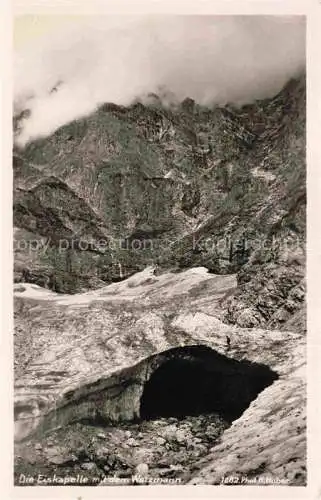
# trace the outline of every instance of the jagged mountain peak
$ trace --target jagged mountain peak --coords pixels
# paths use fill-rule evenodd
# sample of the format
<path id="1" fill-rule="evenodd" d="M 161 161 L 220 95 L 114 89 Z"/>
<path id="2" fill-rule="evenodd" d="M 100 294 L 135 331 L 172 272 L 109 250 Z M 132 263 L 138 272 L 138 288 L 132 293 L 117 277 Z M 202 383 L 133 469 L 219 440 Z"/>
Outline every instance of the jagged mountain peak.
<path id="1" fill-rule="evenodd" d="M 19 151 L 14 150 L 14 216 L 15 226 L 43 237 L 51 237 L 50 253 L 36 258 L 34 276 L 29 262 L 30 274 L 36 282 L 42 283 L 42 269 L 46 269 L 44 275 L 52 274 L 60 240 L 77 241 L 71 251 L 59 254 L 60 278 L 55 290 L 73 292 L 84 290 L 83 286 L 94 287 L 125 277 L 152 263 L 158 263 L 161 269 L 189 267 L 202 264 L 217 274 L 239 271 L 254 251 L 251 247 L 239 258 L 237 254 L 238 242 L 243 239 L 250 240 L 293 235 L 302 243 L 304 239 L 305 175 L 305 77 L 290 81 L 275 97 L 236 108 L 231 106 L 207 108 L 189 100 L 173 107 L 161 105 L 154 95 L 152 103 L 137 102 L 127 107 L 106 103 L 89 116 L 65 125 L 49 137 L 35 140 Z M 112 250 L 106 244 L 102 251 L 93 252 L 99 239 L 118 242 Z M 219 253 L 212 242 L 227 237 L 232 240 L 232 249 L 227 244 Z M 20 251 L 17 261 L 16 279 L 20 280 L 25 258 Z M 63 270 L 67 264 L 69 271 L 67 279 Z M 230 308 L 229 319 L 235 319 Z M 202 244 L 207 238 L 209 242 L 207 247 Z"/>

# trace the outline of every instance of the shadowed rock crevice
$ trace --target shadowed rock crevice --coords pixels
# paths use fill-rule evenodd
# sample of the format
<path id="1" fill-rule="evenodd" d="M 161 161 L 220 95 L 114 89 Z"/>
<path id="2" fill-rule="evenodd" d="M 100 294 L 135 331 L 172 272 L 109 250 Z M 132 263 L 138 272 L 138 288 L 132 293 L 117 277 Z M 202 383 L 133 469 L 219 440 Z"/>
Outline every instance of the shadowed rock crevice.
<path id="1" fill-rule="evenodd" d="M 154 371 L 145 385 L 141 399 L 140 412 L 141 419 L 150 419 L 160 417 L 183 417 L 187 415 L 198 415 L 212 413 L 218 413 L 228 424 L 239 417 L 260 392 L 278 378 L 277 374 L 265 366 L 245 361 L 239 362 L 219 354 L 211 349 L 200 346 L 178 350 L 176 357 L 165 362 Z"/>

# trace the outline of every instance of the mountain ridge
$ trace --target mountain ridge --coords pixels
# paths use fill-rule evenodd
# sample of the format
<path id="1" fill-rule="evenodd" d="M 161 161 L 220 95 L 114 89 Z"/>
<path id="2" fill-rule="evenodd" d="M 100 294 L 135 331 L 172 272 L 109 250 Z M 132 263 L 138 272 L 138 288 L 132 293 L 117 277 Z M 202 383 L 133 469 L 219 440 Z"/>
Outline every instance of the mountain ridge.
<path id="1" fill-rule="evenodd" d="M 205 266 L 215 273 L 244 273 L 253 260 L 262 261 L 257 270 L 263 270 L 271 259 L 278 265 L 284 265 L 284 249 L 262 249 L 260 258 L 251 246 L 251 240 L 270 242 L 274 235 L 278 243 L 296 237 L 299 263 L 296 275 L 303 281 L 305 228 L 305 75 L 290 81 L 274 98 L 260 101 L 237 108 L 232 106 L 205 108 L 188 99 L 174 108 L 164 107 L 155 100 L 152 106 L 137 102 L 127 108 L 106 103 L 91 115 L 63 126 L 51 136 L 33 141 L 22 150 L 14 148 L 14 223 L 22 239 L 25 231 L 35 234 L 35 239 L 50 238 L 49 251 L 43 257 L 16 252 L 15 281 L 25 280 L 25 270 L 30 281 L 63 292 L 74 293 L 101 286 L 125 278 L 149 265 L 157 264 L 160 272 L 173 268 L 182 269 L 195 266 Z M 256 323 L 257 310 L 249 293 L 244 290 L 246 307 L 251 307 L 252 322 Z M 227 304 L 227 321 L 237 321 L 238 313 L 233 312 L 233 304 Z M 136 241 L 146 248 L 124 250 L 126 241 Z M 223 251 L 217 252 L 215 242 L 229 239 Z M 73 241 L 73 248 L 62 252 L 59 245 L 63 239 L 65 247 Z M 116 249 L 109 250 L 109 241 L 117 242 Z M 209 249 L 201 245 L 201 241 L 210 241 Z M 85 251 L 78 250 L 80 245 L 87 246 Z M 98 249 L 100 240 L 107 242 Z M 265 324 L 266 320 L 261 315 L 259 320 Z M 243 240 L 249 243 L 246 249 Z"/>

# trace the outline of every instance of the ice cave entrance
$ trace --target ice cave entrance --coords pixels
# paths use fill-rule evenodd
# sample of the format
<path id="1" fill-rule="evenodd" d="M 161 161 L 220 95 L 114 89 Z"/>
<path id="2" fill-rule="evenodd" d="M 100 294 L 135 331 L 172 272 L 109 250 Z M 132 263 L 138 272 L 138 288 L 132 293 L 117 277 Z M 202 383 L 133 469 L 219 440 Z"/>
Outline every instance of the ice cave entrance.
<path id="1" fill-rule="evenodd" d="M 278 378 L 277 374 L 265 365 L 232 359 L 204 346 L 193 346 L 189 347 L 173 349 L 170 357 L 157 367 L 145 384 L 140 403 L 140 417 L 146 420 L 161 417 L 180 417 L 212 413 L 217 413 L 227 421 L 231 422 L 240 416 L 261 391 L 271 384 Z"/>

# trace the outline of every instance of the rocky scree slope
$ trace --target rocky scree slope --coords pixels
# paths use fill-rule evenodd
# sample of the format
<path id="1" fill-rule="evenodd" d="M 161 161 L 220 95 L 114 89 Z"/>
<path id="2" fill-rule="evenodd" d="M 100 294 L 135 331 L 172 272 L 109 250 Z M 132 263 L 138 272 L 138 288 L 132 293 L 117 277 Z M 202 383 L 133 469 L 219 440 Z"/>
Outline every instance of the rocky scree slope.
<path id="1" fill-rule="evenodd" d="M 304 302 L 305 182 L 305 75 L 289 82 L 275 97 L 238 108 L 226 105 L 209 109 L 198 105 L 189 99 L 178 105 L 165 108 L 156 96 L 151 96 L 148 105 L 138 102 L 127 108 L 107 103 L 90 116 L 63 126 L 50 137 L 33 141 L 21 150 L 15 146 L 13 154 L 14 179 L 15 280 L 34 283 L 60 293 L 77 293 L 122 280 L 149 265 L 158 264 L 159 271 L 204 266 L 216 274 L 239 274 L 237 291 L 223 300 L 225 321 L 247 327 L 261 326 L 286 329 L 288 324 L 305 328 Z M 28 117 L 26 113 L 16 119 L 16 132 Z"/>

